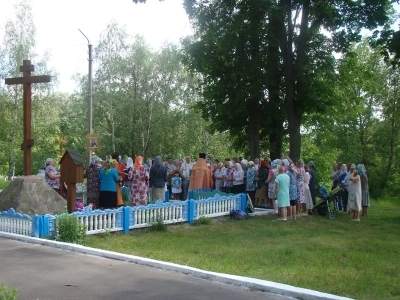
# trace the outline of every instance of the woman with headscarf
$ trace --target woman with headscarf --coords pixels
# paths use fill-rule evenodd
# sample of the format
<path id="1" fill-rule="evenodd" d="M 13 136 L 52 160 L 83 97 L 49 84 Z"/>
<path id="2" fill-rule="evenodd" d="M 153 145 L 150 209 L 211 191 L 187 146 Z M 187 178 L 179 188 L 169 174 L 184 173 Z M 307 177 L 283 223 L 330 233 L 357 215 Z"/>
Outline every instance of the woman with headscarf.
<path id="1" fill-rule="evenodd" d="M 255 197 L 256 183 L 255 179 L 257 174 L 257 170 L 253 161 L 249 161 L 248 164 L 247 176 L 246 181 L 246 191 L 249 195 L 252 202 L 253 206 L 255 206 Z"/>
<path id="2" fill-rule="evenodd" d="M 286 221 L 287 221 L 287 208 L 290 204 L 289 195 L 290 180 L 289 176 L 285 173 L 285 168 L 281 165 L 277 166 L 278 174 L 274 180 L 275 189 L 277 196 L 277 202 L 281 211 L 281 217 L 277 220 Z"/>
<path id="3" fill-rule="evenodd" d="M 298 217 L 299 216 L 307 216 L 308 214 L 306 210 L 306 203 L 305 186 L 305 182 L 304 178 L 305 174 L 304 162 L 301 158 L 297 161 L 296 165 L 298 171 L 296 179 L 297 187 L 297 205 L 296 209 Z"/>
<path id="4" fill-rule="evenodd" d="M 144 166 L 149 173 L 150 171 L 150 169 L 152 165 L 152 160 L 153 159 L 149 158 L 146 160 L 146 164 L 145 162 Z"/>
<path id="5" fill-rule="evenodd" d="M 266 182 L 268 175 L 268 165 L 267 161 L 263 160 L 260 164 L 257 175 L 255 179 L 257 187 L 256 189 L 255 196 L 255 205 L 258 206 L 267 207 L 267 189 Z"/>
<path id="6" fill-rule="evenodd" d="M 120 172 L 120 168 L 119 163 L 120 156 L 118 152 L 114 152 L 112 155 L 112 159 L 113 163 L 112 162 L 112 167 L 116 169 L 120 178 L 118 182 L 117 183 L 117 207 L 119 207 L 123 205 L 122 192 L 121 188 L 123 183 L 123 172 Z"/>
<path id="7" fill-rule="evenodd" d="M 244 172 L 240 163 L 235 163 L 234 167 L 235 167 L 233 174 L 233 193 L 235 194 L 244 193 L 245 191 L 244 176 Z"/>
<path id="8" fill-rule="evenodd" d="M 271 199 L 275 214 L 278 214 L 278 208 L 277 197 L 275 187 L 276 187 L 275 183 L 275 179 L 278 175 L 278 166 L 282 166 L 282 162 L 280 159 L 276 159 L 271 162 L 271 168 L 269 171 L 268 177 L 266 181 L 267 184 L 268 182 L 268 195 L 269 199 Z"/>
<path id="9" fill-rule="evenodd" d="M 60 187 L 60 181 L 61 175 L 59 171 L 55 168 L 54 161 L 52 158 L 47 158 L 45 164 L 45 181 L 58 193 L 59 193 Z"/>
<path id="10" fill-rule="evenodd" d="M 289 171 L 285 172 L 289 177 L 289 196 L 290 204 L 288 212 L 288 219 L 292 219 L 296 220 L 297 215 L 296 211 L 297 205 L 297 176 L 298 172 L 296 167 L 292 162 L 289 167 Z"/>
<path id="11" fill-rule="evenodd" d="M 352 221 L 360 221 L 359 217 L 359 213 L 362 209 L 361 204 L 361 199 L 362 195 L 361 190 L 361 184 L 360 177 L 358 174 L 357 170 L 354 164 L 354 168 L 353 165 L 351 169 L 351 174 L 349 178 L 349 198 L 348 200 L 349 206 L 352 212 Z"/>
<path id="12" fill-rule="evenodd" d="M 291 159 L 289 162 L 289 159 L 285 158 L 286 159 L 282 159 L 282 163 L 284 167 L 285 171 L 285 173 L 289 172 L 290 170 L 290 164 L 292 163 Z"/>
<path id="13" fill-rule="evenodd" d="M 304 180 L 305 196 L 306 210 L 308 214 L 308 215 L 312 215 L 312 210 L 314 206 L 313 204 L 311 195 L 309 187 L 310 175 L 308 171 L 309 169 L 308 165 L 305 165 L 304 170 L 305 168 Z"/>
<path id="14" fill-rule="evenodd" d="M 164 165 L 161 156 L 156 156 L 154 160 L 153 164 L 150 170 L 149 183 L 152 190 L 152 200 L 153 202 L 157 200 L 165 200 L 165 191 L 167 179 L 167 169 Z"/>
<path id="15" fill-rule="evenodd" d="M 358 172 L 360 177 L 361 185 L 361 193 L 362 215 L 360 216 L 367 216 L 367 212 L 368 208 L 370 205 L 369 191 L 368 178 L 366 172 L 365 167 L 363 164 L 359 164 L 357 167 Z"/>
<path id="16" fill-rule="evenodd" d="M 349 198 L 349 192 L 350 178 L 352 173 L 355 168 L 355 165 L 351 163 L 347 163 L 346 166 L 346 175 L 343 181 L 343 186 L 346 191 L 345 193 L 347 197 L 346 200 L 346 207 L 344 206 L 345 202 L 343 199 L 343 210 L 344 212 L 348 212 L 350 215 L 352 212 L 352 208 L 350 207 Z"/>
<path id="17" fill-rule="evenodd" d="M 346 164 L 342 164 L 340 167 L 339 171 L 338 184 L 341 188 L 340 189 L 340 196 L 342 203 L 343 212 L 347 212 L 348 200 L 348 195 L 347 184 L 346 184 L 348 173 Z"/>
<path id="18" fill-rule="evenodd" d="M 117 207 L 117 189 L 118 183 L 120 179 L 117 169 L 113 167 L 113 159 L 111 159 L 107 161 L 106 160 L 104 168 L 100 170 L 99 176 L 100 184 L 99 203 L 99 207 L 103 209 L 109 209 Z"/>
<path id="19" fill-rule="evenodd" d="M 133 159 L 130 157 L 128 157 L 126 161 L 126 167 L 124 171 L 124 172 L 126 175 L 124 183 L 124 186 L 130 189 L 131 187 L 132 179 L 131 181 L 128 177 L 128 175 L 133 167 Z"/>
<path id="20" fill-rule="evenodd" d="M 234 166 L 231 160 L 226 162 L 226 167 L 224 171 L 223 180 L 223 191 L 226 193 L 232 193 L 233 181 Z"/>
<path id="21" fill-rule="evenodd" d="M 86 170 L 87 186 L 87 202 L 92 204 L 94 206 L 91 208 L 98 208 L 99 206 L 99 198 L 100 184 L 99 175 L 102 167 L 101 164 L 101 160 L 98 156 L 94 155 L 91 158 L 90 164 L 87 168 Z"/>
<path id="22" fill-rule="evenodd" d="M 130 194 L 131 205 L 134 206 L 147 205 L 147 189 L 149 178 L 149 174 L 145 168 L 142 164 L 143 160 L 142 156 L 137 156 L 135 159 L 135 164 L 130 170 L 128 174 L 128 179 L 132 181 L 131 185 Z"/>
<path id="23" fill-rule="evenodd" d="M 224 173 L 222 167 L 222 163 L 218 162 L 216 165 L 216 168 L 213 175 L 214 177 L 215 189 L 221 191 L 221 187 L 223 187 L 223 175 Z"/>

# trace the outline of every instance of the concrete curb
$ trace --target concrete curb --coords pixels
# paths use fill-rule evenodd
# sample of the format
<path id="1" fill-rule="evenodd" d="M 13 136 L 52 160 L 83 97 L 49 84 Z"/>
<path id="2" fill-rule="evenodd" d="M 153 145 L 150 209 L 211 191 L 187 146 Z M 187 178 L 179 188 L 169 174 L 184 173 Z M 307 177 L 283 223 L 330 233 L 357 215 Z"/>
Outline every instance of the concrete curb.
<path id="1" fill-rule="evenodd" d="M 53 241 L 49 240 L 31 237 L 8 233 L 0 232 L 0 237 L 30 243 L 42 245 L 79 253 L 133 263 L 159 269 L 181 273 L 195 277 L 224 283 L 247 288 L 294 298 L 297 299 L 320 300 L 350 300 L 350 298 L 342 297 L 316 291 L 268 281 L 246 277 L 207 271 L 182 265 L 166 262 L 130 255 L 92 248 L 79 245 Z"/>

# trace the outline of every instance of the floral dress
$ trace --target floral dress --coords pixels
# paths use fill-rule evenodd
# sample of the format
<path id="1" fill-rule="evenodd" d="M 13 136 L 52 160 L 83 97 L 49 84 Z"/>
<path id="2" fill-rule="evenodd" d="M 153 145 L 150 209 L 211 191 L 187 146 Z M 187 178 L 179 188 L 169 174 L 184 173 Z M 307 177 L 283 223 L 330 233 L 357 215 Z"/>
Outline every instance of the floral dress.
<path id="1" fill-rule="evenodd" d="M 86 171 L 87 185 L 87 193 L 98 193 L 100 189 L 100 183 L 99 176 L 101 169 L 101 167 L 96 165 L 92 165 L 88 167 Z"/>
<path id="2" fill-rule="evenodd" d="M 292 171 L 290 171 L 286 173 L 289 177 L 290 178 L 289 193 L 289 199 L 292 200 L 296 200 L 297 198 L 297 186 L 296 177 L 296 173 Z"/>
<path id="3" fill-rule="evenodd" d="M 60 187 L 60 180 L 59 178 L 55 179 L 52 179 L 47 175 L 51 172 L 53 172 L 54 175 L 56 175 L 60 174 L 55 168 L 51 166 L 47 166 L 45 169 L 45 179 L 48 184 L 54 189 L 58 190 Z"/>
<path id="4" fill-rule="evenodd" d="M 275 200 L 277 198 L 275 188 L 275 178 L 277 177 L 278 173 L 277 167 L 269 171 L 269 176 L 272 176 L 271 180 L 268 185 L 268 198 Z"/>
<path id="5" fill-rule="evenodd" d="M 131 168 L 128 175 L 128 179 L 132 181 L 130 190 L 131 192 L 130 198 L 132 206 L 136 206 L 145 205 L 147 204 L 147 189 L 149 178 L 149 172 L 144 168 L 146 167 L 142 166 L 139 169 Z"/>
<path id="6" fill-rule="evenodd" d="M 231 180 L 224 180 L 228 178 L 233 178 L 234 168 L 226 168 L 224 171 L 224 176 L 223 187 L 228 188 L 229 188 L 233 186 L 233 181 Z"/>
<path id="7" fill-rule="evenodd" d="M 299 174 L 297 174 L 297 179 L 296 177 L 297 183 L 297 199 L 298 203 L 306 203 L 305 185 L 305 181 L 304 177 L 306 172 L 305 171 L 304 167 L 300 167 L 302 168 L 299 168 Z"/>
<path id="8" fill-rule="evenodd" d="M 255 191 L 256 187 L 255 181 L 256 173 L 256 168 L 254 167 L 252 167 L 247 170 L 246 188 L 246 191 Z"/>

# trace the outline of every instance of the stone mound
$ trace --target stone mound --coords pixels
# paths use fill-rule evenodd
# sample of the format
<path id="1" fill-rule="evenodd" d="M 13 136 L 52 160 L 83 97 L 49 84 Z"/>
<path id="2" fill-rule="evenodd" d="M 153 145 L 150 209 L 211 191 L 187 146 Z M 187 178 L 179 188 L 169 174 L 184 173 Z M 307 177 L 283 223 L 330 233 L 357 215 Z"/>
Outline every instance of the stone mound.
<path id="1" fill-rule="evenodd" d="M 4 189 L 0 194 L 0 211 L 5 211 L 13 207 L 16 212 L 31 215 L 37 214 L 39 215 L 60 213 L 65 211 L 67 205 L 67 201 L 51 188 L 42 177 L 32 175 L 30 176 L 24 176 L 18 177 L 12 180 L 9 186 Z"/>

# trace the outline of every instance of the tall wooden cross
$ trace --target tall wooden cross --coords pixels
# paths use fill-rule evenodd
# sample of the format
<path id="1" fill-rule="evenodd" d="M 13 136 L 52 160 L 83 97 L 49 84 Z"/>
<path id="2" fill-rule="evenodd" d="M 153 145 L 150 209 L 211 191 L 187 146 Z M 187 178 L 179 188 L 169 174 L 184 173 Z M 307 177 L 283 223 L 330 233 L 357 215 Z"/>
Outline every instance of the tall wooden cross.
<path id="1" fill-rule="evenodd" d="M 32 137 L 32 98 L 31 83 L 45 83 L 51 81 L 51 77 L 46 75 L 42 76 L 31 76 L 31 74 L 34 70 L 34 65 L 32 65 L 30 60 L 23 60 L 23 64 L 20 68 L 20 72 L 23 72 L 23 77 L 11 78 L 5 79 L 5 84 L 10 85 L 23 84 L 23 115 L 24 135 L 24 139 L 20 149 L 24 151 L 24 176 L 32 175 L 32 154 L 31 149 L 34 144 L 34 140 Z"/>

